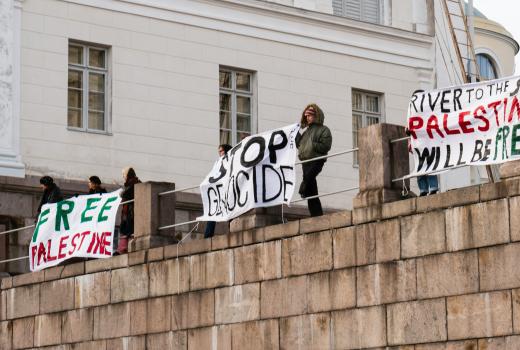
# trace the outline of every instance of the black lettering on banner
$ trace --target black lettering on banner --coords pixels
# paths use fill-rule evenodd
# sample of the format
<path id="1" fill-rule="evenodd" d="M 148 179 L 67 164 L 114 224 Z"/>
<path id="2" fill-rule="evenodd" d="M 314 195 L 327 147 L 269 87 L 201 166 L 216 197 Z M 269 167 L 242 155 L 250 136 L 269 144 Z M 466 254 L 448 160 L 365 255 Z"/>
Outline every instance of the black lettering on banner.
<path id="1" fill-rule="evenodd" d="M 233 173 L 233 169 L 234 163 L 235 153 L 242 148 L 242 142 L 241 142 L 238 144 L 229 151 L 228 154 L 230 154 L 230 163 L 231 163 L 230 167 L 230 171 L 231 175 Z"/>
<path id="2" fill-rule="evenodd" d="M 285 175 L 284 171 L 285 169 L 293 171 L 294 169 L 294 167 L 290 166 L 280 166 L 280 171 L 282 175 L 283 181 L 283 185 L 284 201 L 289 201 L 288 197 L 287 199 L 286 197 L 287 189 L 287 185 L 291 185 L 292 186 L 294 185 L 293 182 L 289 181 L 287 181 Z"/>
<path id="3" fill-rule="evenodd" d="M 213 216 L 217 214 L 218 204 L 218 195 L 216 190 L 212 187 L 208 187 L 207 192 L 208 201 L 209 205 L 208 210 L 208 214 L 209 216 Z M 216 204 L 217 204 L 213 213 L 212 211 L 212 202 Z M 212 200 L 211 192 L 214 192 L 214 194 L 216 198 Z"/>
<path id="4" fill-rule="evenodd" d="M 247 182 L 249 180 L 249 176 L 248 173 L 242 170 L 238 172 L 236 176 L 236 184 L 237 200 L 239 207 L 244 207 L 247 203 L 248 198 L 248 194 L 246 191 L 246 195 L 245 198 L 243 202 L 241 202 L 240 197 L 241 197 L 241 193 L 239 181 L 239 176 L 241 175 L 245 177 Z"/>
<path id="5" fill-rule="evenodd" d="M 426 161 L 426 169 L 424 170 L 428 170 L 433 163 L 436 157 L 436 150 L 437 146 L 430 150 L 429 148 L 424 148 L 422 153 L 422 155 L 418 148 L 414 148 L 414 149 L 417 154 L 418 158 L 418 162 L 417 171 L 420 171 L 423 167 L 423 166 Z"/>
<path id="6" fill-rule="evenodd" d="M 242 152 L 240 161 L 242 166 L 246 168 L 249 168 L 254 166 L 260 162 L 263 158 L 263 157 L 265 150 L 265 141 L 263 137 L 257 136 L 256 137 L 252 137 L 246 144 Z M 258 152 L 256 156 L 253 160 L 247 161 L 245 159 L 246 154 L 249 149 L 253 144 L 258 144 L 259 148 Z"/>
<path id="7" fill-rule="evenodd" d="M 461 110 L 462 108 L 460 101 L 460 98 L 462 94 L 462 89 L 458 88 L 454 90 L 454 97 L 453 99 L 454 111 Z"/>
<path id="8" fill-rule="evenodd" d="M 268 147 L 269 153 L 269 159 L 272 164 L 275 164 L 277 160 L 276 155 L 276 151 L 280 149 L 282 149 L 286 146 L 288 142 L 286 134 L 281 130 L 279 130 L 272 133 L 270 138 Z M 275 139 L 276 135 L 280 135 L 282 139 L 282 141 L 278 144 L 274 144 Z"/>
<path id="9" fill-rule="evenodd" d="M 516 83 L 517 86 L 516 87 L 515 92 L 514 90 L 511 94 L 510 92 L 510 97 L 514 96 L 514 95 L 518 94 L 518 93 L 520 89 L 520 79 L 518 79 Z"/>
<path id="10" fill-rule="evenodd" d="M 268 164 L 263 164 L 262 167 L 262 198 L 264 203 L 272 201 L 276 199 L 281 194 L 282 188 L 282 179 L 280 175 L 272 165 Z M 270 198 L 267 198 L 266 179 L 266 169 L 271 169 L 276 175 L 279 181 L 278 190 L 278 191 L 275 195 Z"/>
<path id="11" fill-rule="evenodd" d="M 216 178 L 212 177 L 209 178 L 209 183 L 211 184 L 216 182 L 223 178 L 226 174 L 226 169 L 222 160 L 220 163 L 219 175 Z"/>
<path id="12" fill-rule="evenodd" d="M 480 140 L 475 140 L 475 144 L 474 153 L 471 159 L 471 162 L 479 161 L 483 156 L 482 155 L 483 142 Z"/>
<path id="13" fill-rule="evenodd" d="M 458 161 L 456 165 L 459 166 L 465 164 L 467 163 L 462 161 L 463 151 L 463 143 L 459 143 L 459 156 Z"/>
<path id="14" fill-rule="evenodd" d="M 253 185 L 254 193 L 253 191 L 254 197 L 254 202 L 257 203 L 258 203 L 257 185 L 257 180 L 256 167 L 253 167 Z"/>
<path id="15" fill-rule="evenodd" d="M 237 200 L 235 188 L 234 184 L 235 180 L 235 176 L 231 176 L 228 182 L 228 184 L 226 192 L 226 206 L 228 211 L 233 211 L 236 206 L 236 202 Z M 231 186 L 233 193 L 233 197 L 232 206 L 230 206 L 229 201 L 230 197 L 229 192 Z"/>
<path id="16" fill-rule="evenodd" d="M 447 145 L 446 146 L 446 158 L 445 162 L 444 167 L 445 168 L 453 167 L 455 165 L 451 165 L 449 164 L 450 160 L 451 152 L 451 148 L 449 144 Z"/>

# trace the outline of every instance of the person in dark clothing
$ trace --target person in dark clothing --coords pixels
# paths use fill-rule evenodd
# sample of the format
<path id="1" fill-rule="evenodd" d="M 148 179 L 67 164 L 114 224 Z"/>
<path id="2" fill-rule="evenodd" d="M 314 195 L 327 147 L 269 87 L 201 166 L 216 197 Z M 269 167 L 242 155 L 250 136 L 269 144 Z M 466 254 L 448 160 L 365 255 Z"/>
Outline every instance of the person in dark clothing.
<path id="1" fill-rule="evenodd" d="M 205 233 L 204 234 L 204 238 L 210 238 L 214 236 L 215 226 L 216 228 L 216 222 L 214 221 L 208 221 L 206 225 Z M 232 149 L 232 146 L 228 144 L 220 144 L 218 148 L 218 153 L 220 157 L 223 157 L 228 151 Z"/>
<path id="2" fill-rule="evenodd" d="M 89 180 L 88 187 L 89 185 L 89 190 L 88 194 L 98 194 L 107 193 L 106 189 L 101 186 L 101 181 L 99 177 L 97 176 L 92 176 L 88 178 L 90 179 Z"/>
<path id="3" fill-rule="evenodd" d="M 43 194 L 38 207 L 37 215 L 39 216 L 41 209 L 44 204 L 51 203 L 56 203 L 64 199 L 60 189 L 54 182 L 53 178 L 49 176 L 44 176 L 39 180 L 42 190 L 43 188 Z"/>
<path id="4" fill-rule="evenodd" d="M 332 136 L 329 128 L 324 125 L 324 113 L 317 104 L 309 104 L 303 111 L 300 123 L 300 129 L 295 139 L 298 150 L 298 158 L 303 161 L 326 155 L 330 149 L 332 144 Z M 320 159 L 308 162 L 302 164 L 303 178 L 299 191 L 300 195 L 305 198 L 318 195 L 318 188 L 316 178 L 322 170 L 327 159 Z M 308 206 L 311 216 L 318 216 L 323 215 L 321 203 L 319 198 L 308 199 Z"/>
<path id="5" fill-rule="evenodd" d="M 134 234 L 134 202 L 130 203 L 126 203 L 122 205 L 121 216 L 120 231 L 119 242 L 117 251 L 120 255 L 127 252 L 129 238 Z M 128 167 L 123 170 L 124 185 L 120 195 L 122 198 L 122 202 L 126 202 L 134 199 L 134 185 L 141 182 L 137 176 L 133 168 Z"/>

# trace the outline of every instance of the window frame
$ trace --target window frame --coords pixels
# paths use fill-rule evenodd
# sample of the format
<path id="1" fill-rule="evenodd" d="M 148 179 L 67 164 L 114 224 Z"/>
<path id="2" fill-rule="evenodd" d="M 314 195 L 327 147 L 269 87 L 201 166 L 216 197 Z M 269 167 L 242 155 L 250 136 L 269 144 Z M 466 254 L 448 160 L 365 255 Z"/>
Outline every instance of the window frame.
<path id="1" fill-rule="evenodd" d="M 351 101 L 352 123 L 352 148 L 358 148 L 358 134 L 359 130 L 370 125 L 382 123 L 385 121 L 384 110 L 384 94 L 377 92 L 358 89 L 351 89 Z M 372 112 L 367 110 L 367 104 L 366 100 L 369 96 L 378 98 L 378 105 L 379 113 Z M 361 95 L 361 109 L 354 109 L 354 95 L 357 93 Z M 354 120 L 357 116 L 361 116 L 361 125 L 358 129 L 354 130 Z M 356 150 L 353 154 L 353 167 L 358 167 L 358 153 Z M 368 117 L 376 117 L 379 119 L 377 123 L 368 124 Z"/>
<path id="2" fill-rule="evenodd" d="M 219 69 L 219 144 L 222 143 L 221 138 L 221 131 L 227 131 L 231 133 L 231 145 L 233 146 L 242 141 L 238 140 L 237 133 L 241 131 L 248 132 L 250 136 L 256 133 L 256 95 L 257 97 L 256 88 L 255 72 L 249 70 L 234 68 L 226 66 L 220 66 Z M 242 96 L 250 98 L 249 114 L 250 116 L 250 131 L 242 130 L 238 130 L 238 123 L 237 96 Z M 220 113 L 223 111 L 220 107 L 220 94 L 230 94 L 230 107 L 231 129 L 223 128 L 220 124 Z M 250 77 L 249 81 L 250 85 L 250 91 L 238 90 L 236 86 L 237 80 L 237 73 L 242 74 L 246 74 Z M 221 87 L 220 84 L 220 73 L 222 72 L 231 73 L 231 88 Z"/>
<path id="3" fill-rule="evenodd" d="M 347 9 L 347 0 L 332 0 L 335 1 L 341 1 L 341 15 L 335 11 L 336 6 L 332 5 L 333 9 L 332 14 L 336 16 L 369 23 L 381 25 L 385 23 L 385 0 L 378 0 L 378 21 L 375 22 L 367 20 L 366 15 L 365 7 L 366 4 L 361 0 L 360 0 L 359 4 L 360 12 L 360 19 L 348 15 L 346 11 Z"/>
<path id="4" fill-rule="evenodd" d="M 70 70 L 81 72 L 82 80 L 82 100 L 81 115 L 82 127 L 77 127 L 69 125 L 68 120 L 68 112 L 69 108 L 68 93 L 69 88 L 67 85 L 67 129 L 71 131 L 77 131 L 97 134 L 112 135 L 111 124 L 111 82 L 110 47 L 96 44 L 70 40 L 68 43 L 68 48 L 73 47 L 82 47 L 82 64 L 74 63 L 70 62 L 69 56 L 67 56 L 68 64 L 67 75 Z M 103 130 L 89 128 L 89 101 L 90 84 L 89 73 L 101 74 L 104 78 L 104 113 Z M 90 49 L 92 49 L 104 51 L 104 68 L 95 67 L 89 66 L 89 55 Z M 94 112 L 102 112 L 97 110 L 90 110 Z"/>

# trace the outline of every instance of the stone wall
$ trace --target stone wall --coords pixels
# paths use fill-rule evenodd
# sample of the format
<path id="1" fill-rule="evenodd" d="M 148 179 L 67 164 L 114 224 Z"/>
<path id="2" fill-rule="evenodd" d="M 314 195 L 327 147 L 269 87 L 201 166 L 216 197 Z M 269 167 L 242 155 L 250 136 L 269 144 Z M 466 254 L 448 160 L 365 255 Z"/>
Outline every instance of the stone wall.
<path id="1" fill-rule="evenodd" d="M 103 260 L 92 260 L 2 279 L 0 299 L 0 348 L 4 350 L 34 348 L 69 350 L 83 349 L 366 349 L 435 350 L 520 349 L 520 224 L 520 180 L 510 180 L 501 183 L 471 187 L 440 194 L 343 212 L 219 236 L 209 240 L 199 240 L 140 251 Z"/>

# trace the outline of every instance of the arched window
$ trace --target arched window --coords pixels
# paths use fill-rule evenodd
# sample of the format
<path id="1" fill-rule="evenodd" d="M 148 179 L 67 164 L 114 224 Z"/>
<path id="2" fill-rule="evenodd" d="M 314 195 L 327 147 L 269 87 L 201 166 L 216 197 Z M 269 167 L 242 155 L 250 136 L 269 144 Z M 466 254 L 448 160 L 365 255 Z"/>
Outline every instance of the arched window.
<path id="1" fill-rule="evenodd" d="M 481 80 L 490 80 L 498 78 L 497 70 L 493 61 L 490 56 L 489 56 L 485 54 L 477 54 L 476 57 L 480 75 L 481 76 Z"/>

